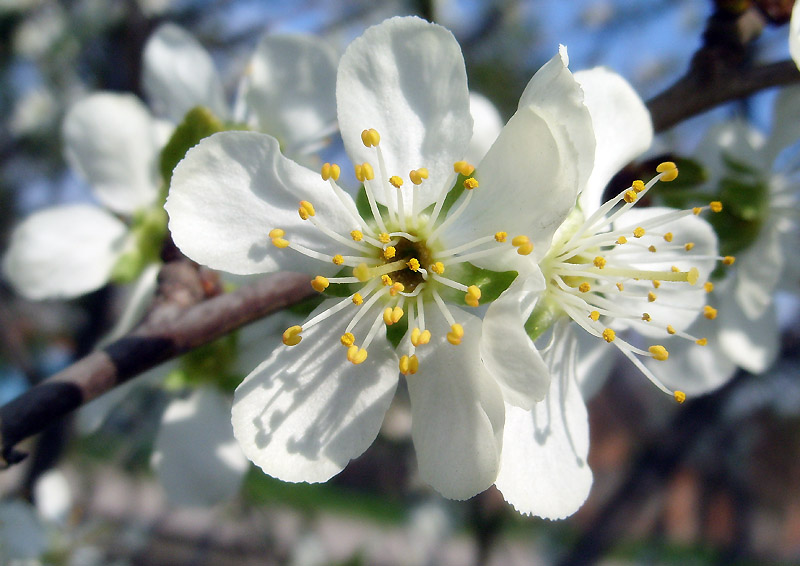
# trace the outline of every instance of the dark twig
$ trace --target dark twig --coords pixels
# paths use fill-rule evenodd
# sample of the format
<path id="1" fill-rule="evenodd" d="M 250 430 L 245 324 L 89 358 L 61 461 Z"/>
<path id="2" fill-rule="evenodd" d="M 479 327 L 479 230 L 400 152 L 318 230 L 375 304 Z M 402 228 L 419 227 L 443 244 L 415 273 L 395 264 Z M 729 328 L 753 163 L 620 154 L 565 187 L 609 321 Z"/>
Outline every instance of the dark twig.
<path id="1" fill-rule="evenodd" d="M 267 277 L 233 292 L 205 300 L 200 279 L 195 275 L 196 283 L 192 283 L 189 262 L 172 262 L 162 269 L 160 288 L 162 293 L 144 320 L 128 335 L 86 356 L 0 408 L 0 463 L 7 466 L 20 461 L 25 456 L 14 450 L 15 445 L 22 440 L 41 431 L 56 420 L 125 381 L 165 361 L 218 338 L 236 329 L 314 294 L 305 275 L 283 273 Z"/>

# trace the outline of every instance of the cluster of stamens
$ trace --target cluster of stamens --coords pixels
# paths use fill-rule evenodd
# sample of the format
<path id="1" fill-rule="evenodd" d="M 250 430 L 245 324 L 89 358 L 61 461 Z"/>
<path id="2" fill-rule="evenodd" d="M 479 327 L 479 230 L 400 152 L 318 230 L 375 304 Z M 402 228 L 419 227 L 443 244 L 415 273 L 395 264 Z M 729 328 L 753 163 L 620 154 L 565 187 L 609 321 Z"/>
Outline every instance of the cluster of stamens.
<path id="1" fill-rule="evenodd" d="M 683 270 L 674 265 L 668 270 L 649 270 L 640 268 L 643 262 L 661 263 L 687 259 L 691 261 L 720 260 L 727 265 L 733 264 L 734 257 L 711 257 L 694 253 L 695 242 L 680 242 L 680 234 L 662 231 L 664 226 L 686 216 L 699 214 L 705 210 L 720 212 L 723 204 L 716 201 L 705 207 L 673 211 L 652 217 L 640 225 L 616 227 L 623 215 L 659 181 L 668 182 L 677 178 L 678 170 L 674 163 L 664 162 L 657 167 L 658 174 L 648 183 L 638 180 L 592 213 L 576 231 L 555 245 L 542 262 L 542 268 L 548 283 L 548 292 L 566 314 L 590 334 L 616 346 L 627 357 L 658 387 L 681 403 L 685 400 L 684 392 L 669 390 L 642 362 L 643 357 L 665 362 L 670 354 L 663 345 L 655 344 L 645 349 L 639 348 L 619 337 L 609 325 L 614 320 L 640 320 L 650 325 L 662 327 L 666 335 L 675 335 L 705 347 L 709 340 L 677 330 L 667 321 L 661 320 L 647 312 L 633 311 L 634 305 L 659 302 L 659 289 L 664 285 L 696 284 L 701 274 L 696 266 Z M 718 312 L 707 304 L 701 312 L 705 318 L 713 320 Z M 645 235 L 658 237 L 664 243 L 646 245 L 641 240 Z M 713 290 L 713 283 L 707 281 L 702 288 L 708 293 Z M 653 289 L 643 289 L 642 281 L 648 281 Z M 669 305 L 675 308 L 684 308 L 680 305 Z"/>
<path id="2" fill-rule="evenodd" d="M 480 185 L 472 175 L 475 167 L 465 161 L 454 162 L 451 174 L 442 183 L 432 209 L 422 210 L 415 189 L 429 180 L 429 171 L 424 166 L 410 171 L 407 176 L 411 186 L 405 184 L 402 176 L 388 174 L 380 144 L 380 136 L 375 129 L 362 131 L 361 139 L 365 147 L 375 149 L 375 166 L 367 162 L 354 165 L 355 177 L 363 184 L 371 213 L 368 218 L 362 218 L 347 195 L 337 184 L 341 171 L 338 165 L 327 163 L 321 169 L 322 179 L 329 182 L 333 191 L 349 214 L 353 229 L 344 235 L 332 230 L 317 215 L 312 202 L 300 201 L 298 211 L 301 219 L 311 223 L 348 253 L 324 254 L 291 241 L 283 229 L 275 228 L 268 233 L 277 248 L 290 248 L 307 256 L 340 266 L 344 272 L 334 277 L 316 276 L 310 283 L 321 294 L 331 285 L 350 285 L 358 289 L 303 324 L 290 327 L 283 333 L 283 342 L 288 346 L 298 345 L 302 339 L 301 333 L 340 311 L 349 311 L 350 320 L 341 339 L 348 361 L 358 365 L 367 359 L 367 349 L 378 333 L 403 321 L 407 323 L 405 338 L 400 347 L 404 352 L 399 361 L 399 370 L 405 375 L 417 373 L 419 366 L 416 349 L 429 343 L 432 335 L 425 322 L 426 306 L 438 309 L 451 327 L 445 339 L 456 347 L 464 338 L 464 327 L 457 323 L 442 294 L 446 287 L 463 293 L 463 302 L 457 306 L 479 307 L 482 292 L 478 286 L 465 284 L 444 274 L 452 270 L 458 273 L 458 265 L 498 252 L 498 246 L 507 246 L 508 233 L 503 232 L 487 235 L 472 242 L 447 249 L 440 236 L 467 208 L 473 191 Z M 460 176 L 466 177 L 462 182 L 465 193 L 444 218 L 440 218 L 446 197 Z M 528 236 L 518 234 L 509 241 L 520 255 L 530 254 L 534 247 Z M 378 205 L 379 196 L 386 209 L 383 215 Z M 405 198 L 402 191 L 412 191 L 411 198 Z"/>

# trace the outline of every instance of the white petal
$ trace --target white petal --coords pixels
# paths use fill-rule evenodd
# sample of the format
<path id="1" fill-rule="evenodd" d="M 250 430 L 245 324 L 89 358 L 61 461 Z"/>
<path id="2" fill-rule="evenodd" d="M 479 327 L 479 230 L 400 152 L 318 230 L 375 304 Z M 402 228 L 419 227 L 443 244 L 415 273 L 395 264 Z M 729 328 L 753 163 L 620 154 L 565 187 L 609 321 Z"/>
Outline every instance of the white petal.
<path id="1" fill-rule="evenodd" d="M 453 163 L 462 159 L 472 134 L 465 66 L 459 45 L 451 33 L 442 27 L 414 17 L 391 18 L 368 29 L 348 47 L 341 59 L 338 71 L 336 91 L 339 123 L 346 150 L 354 163 L 370 162 L 379 176 L 375 150 L 364 146 L 360 137 L 362 130 L 375 128 L 381 136 L 380 146 L 386 161 L 387 175 L 397 175 L 406 178 L 411 170 L 426 167 L 430 178 L 414 189 L 423 207 L 432 202 L 453 170 Z M 411 191 L 403 191 L 404 198 L 411 199 Z"/>
<path id="2" fill-rule="evenodd" d="M 576 153 L 567 139 L 566 132 L 550 115 L 531 106 L 517 110 L 477 169 L 475 177 L 479 182 L 478 188 L 473 189 L 472 200 L 468 208 L 448 230 L 446 236 L 448 243 L 467 242 L 501 231 L 507 232 L 509 236 L 527 235 L 534 244 L 534 251 L 528 258 L 539 259 L 546 253 L 553 235 L 574 205 L 577 193 Z M 496 270 L 508 269 L 508 258 L 501 253 L 496 256 L 474 261 L 476 265 Z M 451 212 L 458 208 L 457 203 Z"/>
<path id="3" fill-rule="evenodd" d="M 499 112 L 489 99 L 475 92 L 470 92 L 470 112 L 474 122 L 472 137 L 464 158 L 470 163 L 475 164 L 480 163 L 503 128 L 503 121 Z"/>
<path id="4" fill-rule="evenodd" d="M 90 96 L 72 106 L 65 118 L 63 128 L 66 157 L 72 166 L 91 183 L 95 196 L 105 205 L 117 213 L 130 214 L 138 209 L 151 205 L 157 197 L 160 181 L 158 163 L 161 147 L 165 141 L 163 129 L 137 97 L 125 94 L 99 93 Z"/>
<path id="5" fill-rule="evenodd" d="M 480 349 L 481 357 L 487 369 L 497 380 L 503 392 L 504 401 L 509 404 L 530 410 L 537 401 L 541 401 L 549 389 L 550 373 L 541 356 L 526 332 L 524 326 L 546 286 L 541 271 L 538 270 L 525 277 L 521 276 L 496 300 L 490 304 L 483 321 Z"/>
<path id="6" fill-rule="evenodd" d="M 767 167 L 771 163 L 765 162 L 764 136 L 743 120 L 735 119 L 713 126 L 706 134 L 698 147 L 694 157 L 708 170 L 710 179 L 714 183 L 726 176 L 730 176 L 730 170 L 723 157 L 730 159 L 758 170 Z"/>
<path id="7" fill-rule="evenodd" d="M 800 139 L 800 87 L 783 87 L 777 96 L 774 106 L 771 131 L 766 146 L 765 165 L 770 164 L 780 152 Z"/>
<path id="8" fill-rule="evenodd" d="M 558 54 L 539 69 L 529 82 L 520 99 L 519 104 L 520 109 L 531 105 L 543 110 L 556 119 L 566 128 L 570 141 L 574 146 L 578 156 L 578 191 L 583 189 L 592 171 L 595 155 L 595 138 L 592 134 L 592 116 L 584 101 L 584 95 L 581 86 L 567 67 L 569 61 L 566 46 L 560 45 Z"/>
<path id="9" fill-rule="evenodd" d="M 241 96 L 249 114 L 253 116 L 258 130 L 272 135 L 281 141 L 287 154 L 291 154 L 303 145 L 320 138 L 336 120 L 336 107 L 335 92 L 337 55 L 329 45 L 313 36 L 286 36 L 264 35 L 259 43 L 248 67 L 247 74 L 242 83 Z"/>
<path id="10" fill-rule="evenodd" d="M 107 212 L 95 206 L 78 204 L 55 207 L 34 213 L 17 226 L 12 234 L 9 248 L 3 259 L 3 269 L 6 277 L 18 293 L 32 300 L 40 300 L 50 298 L 73 298 L 97 289 L 107 283 L 112 269 L 123 250 L 127 228 L 123 223 Z"/>
<path id="11" fill-rule="evenodd" d="M 615 363 L 619 358 L 617 349 L 608 345 L 605 341 L 586 332 L 574 325 L 570 325 L 574 332 L 577 342 L 576 379 L 582 395 L 585 400 L 589 400 L 602 388 L 611 372 Z"/>
<path id="12" fill-rule="evenodd" d="M 227 118 L 228 113 L 221 81 L 210 56 L 195 38 L 181 27 L 168 23 L 159 27 L 146 43 L 143 56 L 143 86 L 151 105 L 156 113 L 169 119 L 175 123 L 179 123 L 190 109 L 200 105 L 208 107 L 220 118 Z"/>
<path id="13" fill-rule="evenodd" d="M 790 21 L 789 42 L 789 46 L 791 55 L 800 70 L 800 4 L 795 3 Z"/>
<path id="14" fill-rule="evenodd" d="M 589 435 L 587 410 L 578 386 L 565 368 L 574 352 L 570 353 L 562 339 L 553 346 L 560 351 L 553 359 L 561 360 L 552 367 L 553 377 L 547 397 L 528 411 L 506 404 L 506 421 L 503 438 L 503 449 L 500 472 L 496 484 L 506 500 L 519 512 L 551 519 L 560 519 L 573 514 L 587 498 L 592 484 L 592 474 L 587 462 Z"/>
<path id="15" fill-rule="evenodd" d="M 584 211 L 589 214 L 600 206 L 604 189 L 613 176 L 627 164 L 650 147 L 653 137 L 653 129 L 650 115 L 643 101 L 628 82 L 621 76 L 608 69 L 600 67 L 575 73 L 575 78 L 580 84 L 584 93 L 584 101 L 590 112 L 596 138 L 596 148 L 593 171 L 581 197 L 581 205 Z"/>
<path id="16" fill-rule="evenodd" d="M 234 437 L 230 417 L 230 402 L 217 391 L 206 386 L 192 392 L 188 398 L 172 400 L 163 415 L 159 432 L 156 438 L 152 460 L 159 479 L 170 501 L 178 505 L 207 506 L 230 499 L 237 493 L 249 464 Z"/>
<path id="17" fill-rule="evenodd" d="M 304 272 L 335 273 L 339 268 L 330 262 L 321 262 L 289 249 L 279 249 L 273 246 L 268 235 L 273 228 L 283 228 L 289 240 L 331 256 L 342 251 L 343 246 L 323 234 L 308 221 L 302 221 L 297 213 L 300 200 L 310 201 L 316 209 L 316 218 L 330 228 L 346 236 L 355 226 L 351 225 L 350 217 L 328 183 L 322 180 L 321 176 L 284 157 L 280 152 L 277 140 L 264 134 L 245 132 L 223 132 L 205 139 L 191 149 L 174 170 L 168 199 L 165 207 L 169 215 L 169 227 L 176 245 L 188 256 L 200 263 L 236 274 L 252 274 L 283 269 Z"/>
<path id="18" fill-rule="evenodd" d="M 40 515 L 48 521 L 63 525 L 68 519 L 74 503 L 71 489 L 68 480 L 62 471 L 57 468 L 52 468 L 40 476 L 34 485 L 34 499 Z"/>
<path id="19" fill-rule="evenodd" d="M 735 272 L 735 283 L 733 291 L 740 309 L 751 319 L 759 318 L 772 303 L 774 292 L 782 276 L 784 261 L 782 246 L 785 236 L 780 233 L 777 224 L 767 219 L 756 241 L 745 251 L 738 256 L 734 266 Z"/>
<path id="20" fill-rule="evenodd" d="M 461 345 L 455 346 L 448 343 L 445 337 L 450 328 L 439 312 L 432 311 L 425 319 L 433 336 L 430 343 L 418 349 L 419 373 L 406 376 L 412 409 L 412 435 L 419 465 L 421 478 L 446 497 L 461 500 L 469 498 L 485 490 L 494 483 L 498 470 L 504 414 L 501 389 L 480 361 L 479 346 L 481 328 L 479 318 L 454 308 L 453 313 L 465 332 Z"/>
<path id="21" fill-rule="evenodd" d="M 397 357 L 385 338 L 378 336 L 370 346 L 367 360 L 357 366 L 346 361 L 345 352 L 339 341 L 348 321 L 345 317 L 332 316 L 302 334 L 302 343 L 292 347 L 278 346 L 271 356 L 250 374 L 236 390 L 233 409 L 234 432 L 247 457 L 271 476 L 290 482 L 323 482 L 341 471 L 349 461 L 363 453 L 376 437 L 397 385 L 398 367 Z M 333 301 L 321 305 L 317 312 L 329 307 Z"/>
<path id="22" fill-rule="evenodd" d="M 718 338 L 725 357 L 751 373 L 761 373 L 765 371 L 774 363 L 778 353 L 780 342 L 780 334 L 774 305 L 770 304 L 755 317 L 749 316 L 746 309 L 740 308 L 740 302 L 727 298 L 721 302 L 716 321 L 719 325 L 718 332 Z"/>
<path id="23" fill-rule="evenodd" d="M 670 272 L 672 266 L 677 266 L 680 271 L 688 271 L 693 267 L 699 270 L 699 278 L 695 285 L 682 282 L 662 281 L 659 288 L 654 289 L 651 280 L 625 281 L 625 295 L 611 297 L 623 304 L 624 308 L 630 311 L 651 314 L 651 322 L 637 319 L 628 323 L 645 336 L 662 337 L 668 324 L 679 330 L 684 330 L 696 319 L 707 299 L 703 285 L 716 265 L 717 241 L 715 232 L 703 218 L 690 214 L 648 231 L 642 238 L 629 237 L 629 244 L 614 247 L 606 256 L 612 262 L 614 254 L 620 254 L 635 268 Z M 631 233 L 639 225 L 646 226 L 648 221 L 661 215 L 671 213 L 675 210 L 663 207 L 631 208 L 614 227 Z M 645 246 L 639 253 L 632 253 L 626 246 L 630 244 Z M 673 242 L 667 243 L 662 237 L 667 232 L 673 232 Z M 690 241 L 695 245 L 688 253 L 681 247 Z M 648 292 L 653 292 L 657 298 L 653 303 L 648 300 Z M 652 245 L 657 249 L 654 254 L 645 248 Z M 681 249 L 666 251 L 666 246 L 674 246 Z M 694 259 L 708 256 L 712 259 Z"/>

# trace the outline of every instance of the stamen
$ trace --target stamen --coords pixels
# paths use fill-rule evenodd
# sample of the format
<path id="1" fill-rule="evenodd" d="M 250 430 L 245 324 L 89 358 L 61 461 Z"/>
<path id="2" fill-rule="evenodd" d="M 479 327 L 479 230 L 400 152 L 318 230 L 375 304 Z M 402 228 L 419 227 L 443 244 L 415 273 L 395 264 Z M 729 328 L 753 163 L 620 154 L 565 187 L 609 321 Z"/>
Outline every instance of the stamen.
<path id="1" fill-rule="evenodd" d="M 418 347 L 422 345 L 428 344 L 431 338 L 431 334 L 429 330 L 421 330 L 418 326 L 412 330 L 411 337 L 411 342 L 414 347 Z"/>
<path id="2" fill-rule="evenodd" d="M 718 311 L 714 308 L 709 305 L 707 305 L 703 307 L 703 315 L 706 319 L 710 320 L 714 320 L 717 316 Z"/>
<path id="3" fill-rule="evenodd" d="M 446 337 L 449 343 L 453 345 L 459 345 L 461 342 L 464 335 L 464 331 L 462 326 L 457 323 L 451 325 L 451 330 L 447 333 Z"/>
<path id="4" fill-rule="evenodd" d="M 429 173 L 426 168 L 421 168 L 416 170 L 411 170 L 409 173 L 409 177 L 411 181 L 414 185 L 420 185 L 424 179 L 428 179 Z"/>
<path id="5" fill-rule="evenodd" d="M 533 251 L 534 247 L 528 236 L 522 235 L 517 235 L 512 240 L 512 246 L 516 247 L 518 255 L 529 255 Z"/>
<path id="6" fill-rule="evenodd" d="M 478 187 L 479 185 L 478 181 L 471 177 L 464 181 L 463 185 L 466 190 L 472 190 Z"/>
<path id="7" fill-rule="evenodd" d="M 329 281 L 327 278 L 318 275 L 311 281 L 311 285 L 314 290 L 321 293 L 329 286 Z"/>
<path id="8" fill-rule="evenodd" d="M 348 348 L 347 355 L 347 360 L 356 365 L 363 363 L 367 359 L 368 355 L 367 351 L 364 347 L 359 349 L 357 345 L 353 345 Z"/>
<path id="9" fill-rule="evenodd" d="M 662 162 L 656 167 L 656 171 L 663 174 L 659 177 L 662 182 L 668 182 L 672 181 L 677 178 L 678 174 L 678 168 L 674 162 Z"/>
<path id="10" fill-rule="evenodd" d="M 363 144 L 367 147 L 377 147 L 380 142 L 380 136 L 378 132 L 374 129 L 366 129 L 361 132 L 361 137 Z"/>
<path id="11" fill-rule="evenodd" d="M 340 174 L 340 168 L 337 164 L 325 163 L 321 169 L 321 173 L 322 179 L 326 181 L 332 178 L 334 181 L 338 181 Z"/>
<path id="12" fill-rule="evenodd" d="M 470 285 L 467 289 L 465 296 L 465 302 L 468 306 L 473 307 L 479 307 L 479 300 L 481 297 L 481 292 L 480 288 L 475 285 Z"/>
<path id="13" fill-rule="evenodd" d="M 648 348 L 649 352 L 651 353 L 653 358 L 659 361 L 665 361 L 668 359 L 669 355 L 668 351 L 663 346 L 659 345 L 653 345 Z"/>
<path id="14" fill-rule="evenodd" d="M 712 212 L 717 213 L 721 212 L 723 208 L 722 203 L 719 201 L 712 201 L 709 205 L 710 208 Z"/>
<path id="15" fill-rule="evenodd" d="M 282 340 L 285 345 L 289 346 L 293 346 L 299 344 L 302 339 L 300 335 L 302 331 L 302 327 L 298 325 L 289 327 L 283 334 Z"/>
<path id="16" fill-rule="evenodd" d="M 415 374 L 418 370 L 419 365 L 419 361 L 416 355 L 409 356 L 405 355 L 400 358 L 399 363 L 399 368 L 400 372 L 404 375 Z"/>

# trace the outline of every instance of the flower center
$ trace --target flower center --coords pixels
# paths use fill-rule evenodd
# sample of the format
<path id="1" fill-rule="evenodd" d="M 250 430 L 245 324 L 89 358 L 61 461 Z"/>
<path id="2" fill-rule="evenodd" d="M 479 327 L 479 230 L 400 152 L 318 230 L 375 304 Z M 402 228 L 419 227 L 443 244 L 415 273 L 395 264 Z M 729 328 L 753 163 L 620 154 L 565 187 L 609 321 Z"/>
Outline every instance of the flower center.
<path id="1" fill-rule="evenodd" d="M 347 349 L 347 360 L 358 365 L 367 359 L 367 348 L 380 331 L 395 335 L 397 347 L 406 335 L 399 370 L 406 375 L 416 373 L 419 365 L 415 350 L 431 341 L 431 333 L 426 327 L 426 307 L 438 310 L 451 326 L 446 341 L 455 346 L 460 344 L 464 335 L 464 328 L 457 323 L 447 303 L 459 307 L 477 307 L 482 296 L 481 288 L 464 280 L 468 262 L 498 252 L 498 246 L 512 245 L 520 255 L 528 255 L 534 247 L 527 236 L 516 236 L 507 243 L 507 233 L 498 232 L 449 249 L 441 237 L 469 205 L 472 193 L 480 185 L 472 175 L 475 167 L 464 161 L 454 163 L 452 173 L 442 183 L 432 209 L 421 210 L 415 188 L 428 181 L 429 171 L 424 167 L 408 172 L 408 185 L 400 175 L 389 175 L 380 146 L 380 135 L 373 129 L 362 131 L 361 139 L 365 146 L 374 149 L 379 176 L 370 162 L 354 165 L 355 177 L 362 183 L 369 211 L 363 215 L 336 182 L 340 175 L 339 165 L 325 163 L 320 172 L 349 214 L 353 229 L 346 235 L 335 232 L 318 218 L 312 202 L 301 201 L 298 210 L 301 219 L 310 222 L 339 247 L 347 248 L 353 253 L 337 253 L 331 256 L 290 241 L 283 229 L 275 228 L 268 235 L 277 248 L 289 248 L 324 262 L 331 262 L 344 269 L 335 277 L 316 276 L 310 283 L 320 293 L 326 292 L 331 285 L 344 286 L 347 297 L 303 323 L 287 329 L 283 336 L 284 345 L 295 346 L 302 340 L 302 332 L 341 311 L 350 312 L 350 319 L 340 340 Z M 464 194 L 450 209 L 445 209 L 445 200 L 461 175 Z M 405 199 L 402 191 L 413 190 L 412 199 Z M 348 276 L 345 268 L 352 268 L 352 276 Z M 399 333 L 389 327 L 401 328 Z"/>

